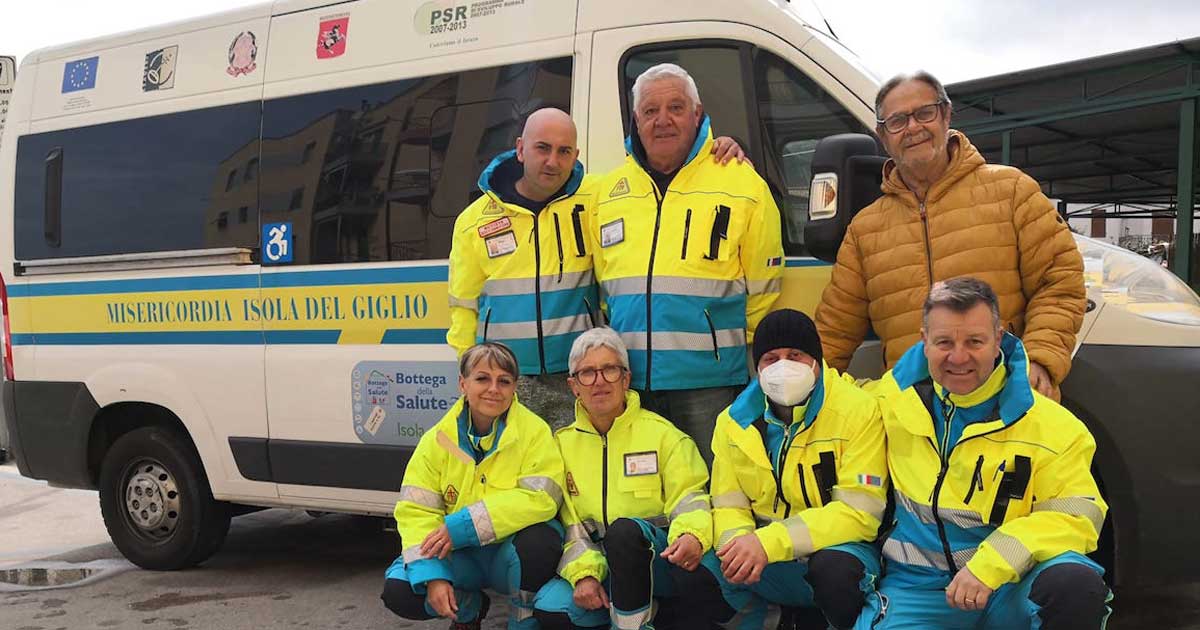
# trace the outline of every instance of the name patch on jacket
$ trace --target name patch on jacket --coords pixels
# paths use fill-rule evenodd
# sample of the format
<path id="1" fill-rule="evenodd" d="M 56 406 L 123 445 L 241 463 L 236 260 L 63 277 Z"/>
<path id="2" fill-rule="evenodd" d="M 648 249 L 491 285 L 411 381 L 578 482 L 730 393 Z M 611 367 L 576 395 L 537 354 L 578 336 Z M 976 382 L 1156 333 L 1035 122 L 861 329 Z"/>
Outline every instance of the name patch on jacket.
<path id="1" fill-rule="evenodd" d="M 624 455 L 624 472 L 625 476 L 639 476 L 657 474 L 658 470 L 657 452 L 650 451 L 648 452 L 629 453 Z"/>
<path id="2" fill-rule="evenodd" d="M 624 230 L 623 217 L 610 222 L 601 226 L 601 247 L 608 247 L 624 241 Z"/>
<path id="3" fill-rule="evenodd" d="M 506 217 L 490 222 L 478 228 L 478 233 L 481 238 L 485 238 L 504 231 L 511 228 L 511 220 L 507 217 Z"/>
<path id="4" fill-rule="evenodd" d="M 489 258 L 494 258 L 510 254 L 517 250 L 517 243 L 514 232 L 509 231 L 485 239 Z"/>

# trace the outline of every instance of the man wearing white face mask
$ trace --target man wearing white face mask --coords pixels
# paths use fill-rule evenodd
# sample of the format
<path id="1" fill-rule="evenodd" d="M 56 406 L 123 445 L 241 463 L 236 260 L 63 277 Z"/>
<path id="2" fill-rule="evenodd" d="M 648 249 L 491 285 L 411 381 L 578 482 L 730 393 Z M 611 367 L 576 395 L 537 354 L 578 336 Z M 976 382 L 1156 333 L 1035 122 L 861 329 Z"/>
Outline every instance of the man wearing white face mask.
<path id="1" fill-rule="evenodd" d="M 813 320 L 799 311 L 784 309 L 768 314 L 759 325 L 752 345 L 758 376 L 717 419 L 712 445 L 714 456 L 711 484 L 715 547 L 701 561 L 706 570 L 689 574 L 701 583 L 680 586 L 684 597 L 693 596 L 692 606 L 709 609 L 711 616 L 730 629 L 777 627 L 767 616 L 781 605 L 794 615 L 779 628 L 833 627 L 850 628 L 864 605 L 866 591 L 880 572 L 878 555 L 869 543 L 875 539 L 886 505 L 887 471 L 883 425 L 876 401 L 823 364 L 820 340 Z M 724 597 L 716 601 L 706 597 L 715 579 Z"/>

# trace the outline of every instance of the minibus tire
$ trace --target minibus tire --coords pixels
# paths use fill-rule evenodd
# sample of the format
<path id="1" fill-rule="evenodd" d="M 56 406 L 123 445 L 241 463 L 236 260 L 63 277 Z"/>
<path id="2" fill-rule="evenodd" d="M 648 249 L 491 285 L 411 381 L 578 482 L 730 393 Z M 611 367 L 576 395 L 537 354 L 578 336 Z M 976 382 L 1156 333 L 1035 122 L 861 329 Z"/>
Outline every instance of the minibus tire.
<path id="1" fill-rule="evenodd" d="M 142 568 L 153 570 L 175 570 L 193 566 L 207 559 L 221 547 L 228 532 L 231 515 L 230 505 L 214 500 L 201 461 L 190 442 L 173 429 L 160 426 L 136 428 L 117 439 L 105 455 L 100 468 L 99 491 L 102 516 L 112 541 L 127 559 Z"/>

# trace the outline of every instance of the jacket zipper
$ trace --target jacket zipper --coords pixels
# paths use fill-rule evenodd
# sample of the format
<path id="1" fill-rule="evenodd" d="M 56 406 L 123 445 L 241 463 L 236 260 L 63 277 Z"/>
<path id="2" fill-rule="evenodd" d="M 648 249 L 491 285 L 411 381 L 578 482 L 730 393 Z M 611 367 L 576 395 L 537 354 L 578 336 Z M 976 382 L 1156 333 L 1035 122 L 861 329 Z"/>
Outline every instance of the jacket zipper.
<path id="1" fill-rule="evenodd" d="M 686 259 L 687 257 L 687 252 L 690 228 L 690 223 L 692 215 L 692 209 L 688 208 L 686 213 L 681 252 L 681 260 Z"/>
<path id="2" fill-rule="evenodd" d="M 554 219 L 555 233 L 556 237 L 558 260 L 558 282 L 561 283 L 563 274 L 564 262 L 563 244 L 559 219 L 558 214 L 556 213 L 553 215 Z"/>
<path id="3" fill-rule="evenodd" d="M 943 456 L 939 454 L 942 464 L 931 497 L 931 506 L 934 518 L 936 522 L 946 561 L 951 573 L 956 574 L 958 570 L 958 566 L 954 563 L 948 539 L 945 533 L 944 523 L 939 513 L 938 508 L 940 493 L 948 468 L 948 459 L 951 454 L 947 453 Z M 960 443 L 995 433 L 1011 427 L 1025 417 L 1025 413 L 1008 425 L 961 440 Z M 932 447 L 937 451 L 937 445 L 932 438 L 928 438 Z"/>
<path id="4" fill-rule="evenodd" d="M 602 518 L 606 531 L 609 524 L 607 514 L 608 492 L 608 484 L 607 435 L 601 435 L 602 444 Z"/>
<path id="5" fill-rule="evenodd" d="M 576 257 L 582 257 L 586 255 L 583 230 L 580 217 L 581 213 L 584 212 L 584 206 L 581 204 L 576 204 L 571 214 L 576 250 Z"/>
<path id="6" fill-rule="evenodd" d="M 540 217 L 535 213 L 533 227 L 535 262 L 535 273 L 533 278 L 535 293 L 536 324 L 538 343 L 539 362 L 542 374 L 546 373 L 545 353 L 543 337 L 542 310 L 540 287 L 541 268 L 540 261 L 540 234 L 539 229 Z"/>
<path id="7" fill-rule="evenodd" d="M 490 306 L 486 313 L 484 323 L 483 337 L 483 341 L 486 342 L 487 340 L 487 335 L 490 322 L 491 308 Z"/>
<path id="8" fill-rule="evenodd" d="M 651 180 L 652 186 L 655 193 L 657 208 L 647 271 L 646 294 L 646 370 L 645 391 L 651 391 L 652 360 L 652 284 L 654 264 L 657 242 L 661 223 L 662 205 L 666 193 L 660 194 L 656 183 Z"/>
<path id="9" fill-rule="evenodd" d="M 704 314 L 709 327 L 713 346 L 714 357 L 716 361 L 720 361 L 719 347 L 714 325 L 709 310 L 704 308 Z"/>
<path id="10" fill-rule="evenodd" d="M 930 287 L 932 287 L 934 280 L 932 264 L 932 251 L 925 202 L 921 201 L 919 205 L 919 211 L 923 232 L 926 251 L 927 272 Z"/>
<path id="11" fill-rule="evenodd" d="M 971 480 L 971 485 L 964 499 L 964 504 L 968 505 L 977 489 L 983 491 L 982 469 L 984 462 L 984 457 L 981 453 L 978 458 L 975 467 Z"/>
<path id="12" fill-rule="evenodd" d="M 789 436 L 791 429 L 790 424 L 785 430 L 784 438 L 781 442 L 776 459 L 778 465 L 773 465 L 773 476 L 776 487 L 776 495 L 773 510 L 777 512 L 781 501 L 784 505 L 784 519 L 790 517 L 791 504 L 784 497 L 782 486 L 782 473 L 785 462 L 785 455 L 799 432 Z M 807 506 L 811 507 L 808 500 L 802 465 L 801 463 L 800 470 L 802 495 Z"/>

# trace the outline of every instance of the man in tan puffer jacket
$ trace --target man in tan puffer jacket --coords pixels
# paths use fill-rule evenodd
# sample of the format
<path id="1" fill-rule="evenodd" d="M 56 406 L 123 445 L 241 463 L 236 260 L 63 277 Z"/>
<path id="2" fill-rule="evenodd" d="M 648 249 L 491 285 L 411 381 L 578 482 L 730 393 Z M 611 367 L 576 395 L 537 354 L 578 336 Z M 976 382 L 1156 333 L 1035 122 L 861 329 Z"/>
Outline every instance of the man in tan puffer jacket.
<path id="1" fill-rule="evenodd" d="M 828 365 L 843 371 L 871 327 L 882 341 L 886 366 L 890 369 L 904 352 L 920 339 L 922 304 L 934 282 L 970 275 L 985 281 L 997 292 L 1004 327 L 1022 339 L 1029 355 L 1030 383 L 1045 395 L 1058 398 L 1058 386 L 1069 372 L 1072 353 L 1086 306 L 1081 257 L 1066 224 L 1032 178 L 1013 167 L 990 165 L 962 133 L 949 129 L 951 106 L 942 83 L 927 73 L 897 76 L 883 85 L 876 99 L 877 133 L 891 157 L 883 167 L 883 196 L 857 214 L 848 229 L 815 317 Z"/>

